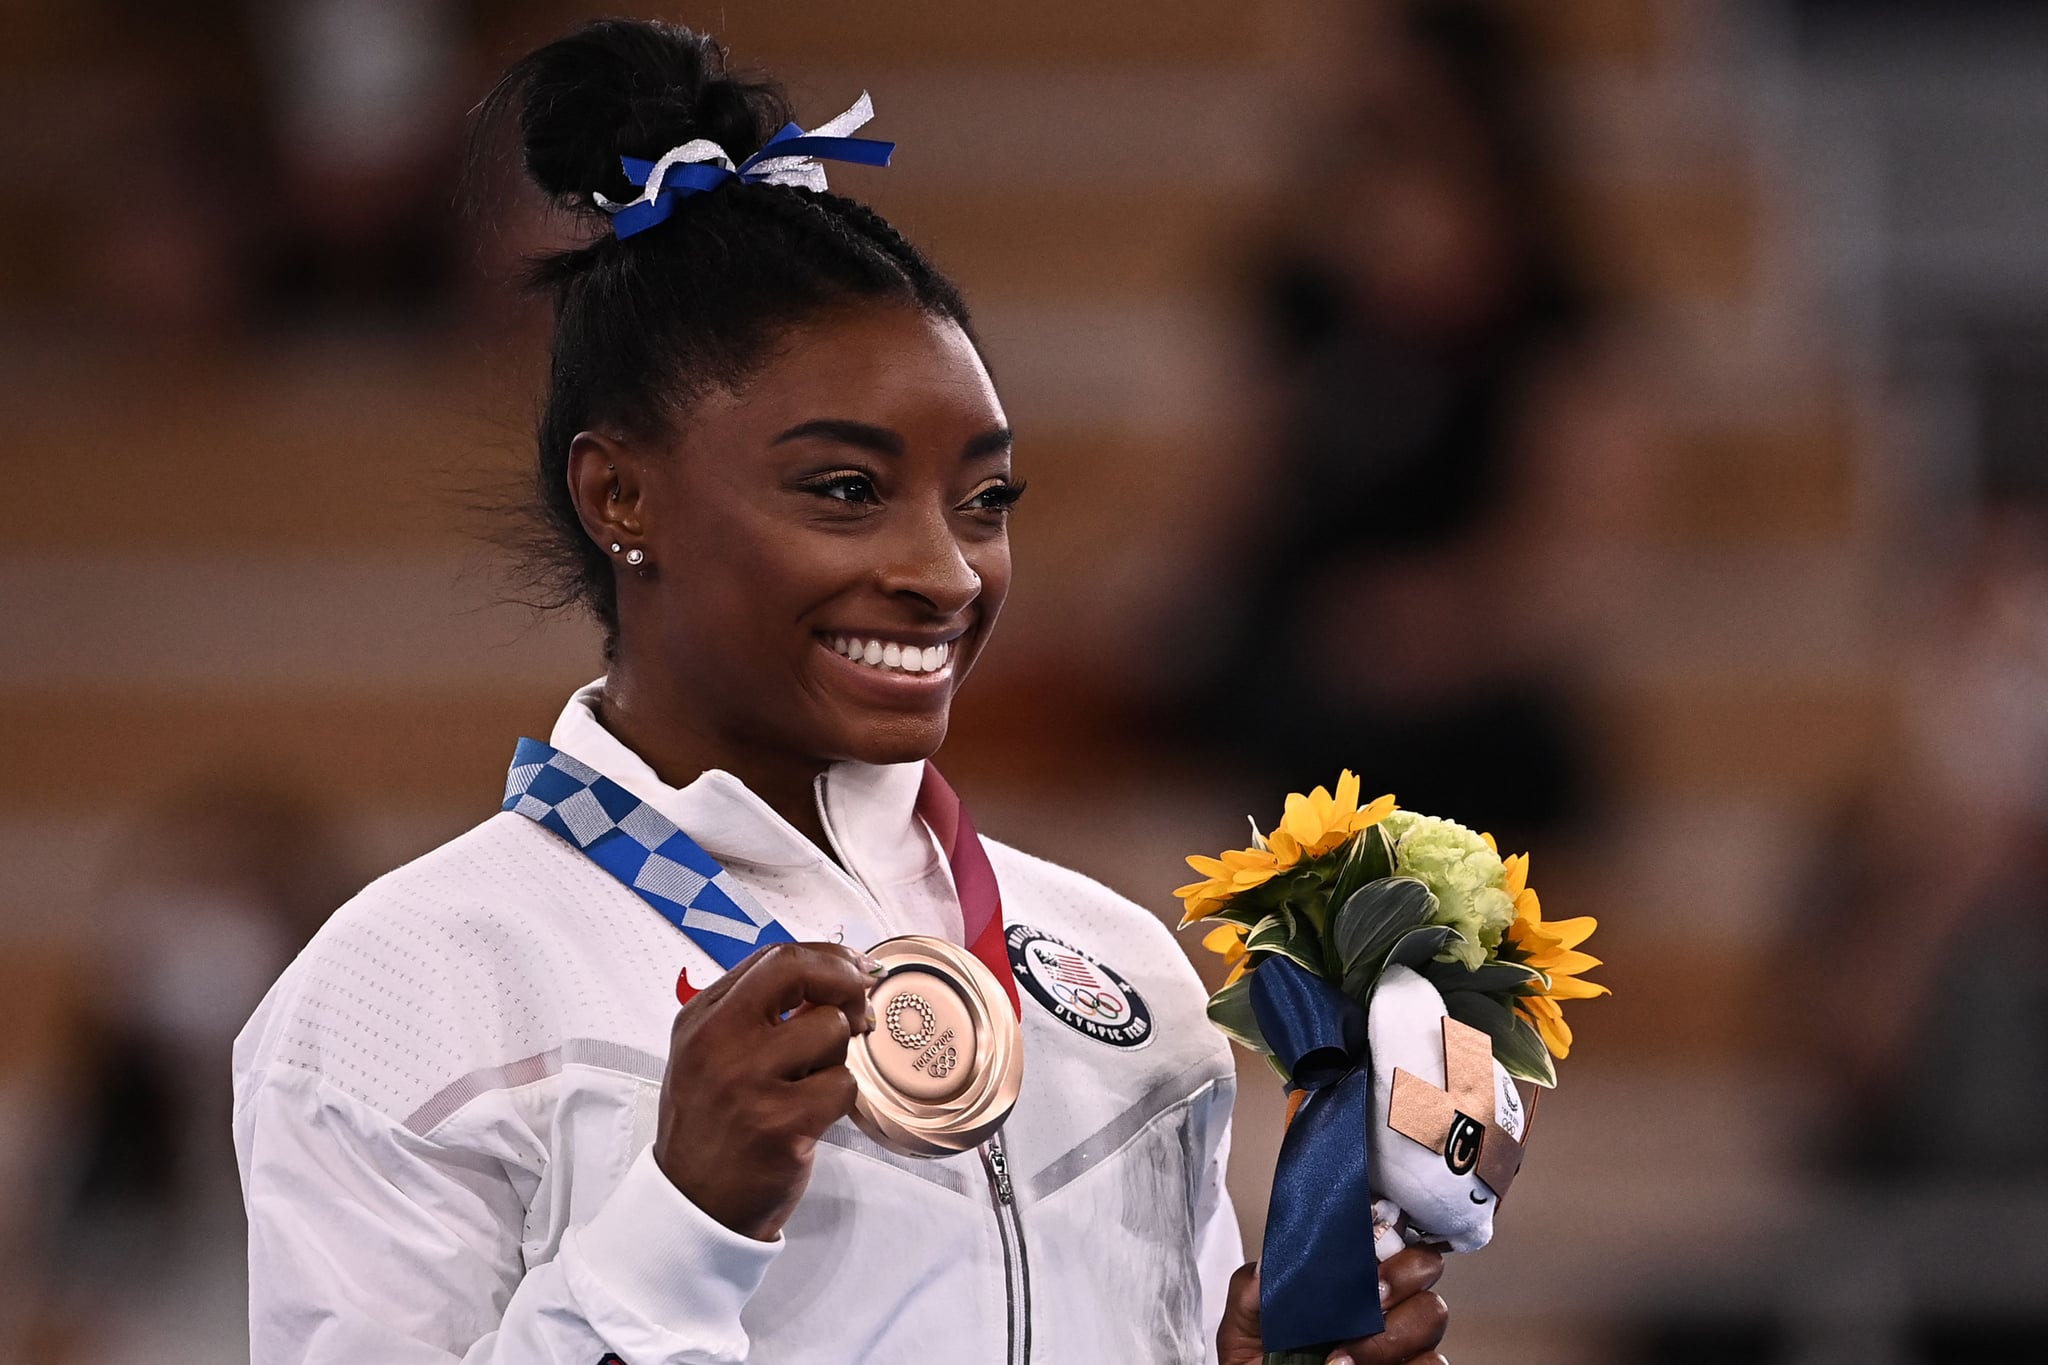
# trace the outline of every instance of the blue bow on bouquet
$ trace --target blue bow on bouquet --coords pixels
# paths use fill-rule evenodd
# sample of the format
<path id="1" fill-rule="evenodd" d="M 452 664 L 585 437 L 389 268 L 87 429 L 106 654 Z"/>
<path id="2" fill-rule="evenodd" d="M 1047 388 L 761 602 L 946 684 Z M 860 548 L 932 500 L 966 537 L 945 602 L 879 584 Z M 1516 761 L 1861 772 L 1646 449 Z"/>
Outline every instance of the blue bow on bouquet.
<path id="1" fill-rule="evenodd" d="M 1262 963 L 1251 976 L 1250 999 L 1261 1033 L 1296 1088 L 1307 1092 L 1286 1132 L 1277 1163 L 1259 1268 L 1262 1342 L 1267 1352 L 1319 1347 L 1380 1332 L 1385 1326 L 1379 1299 L 1368 1147 L 1371 1082 L 1367 1059 L 1367 1011 L 1333 985 L 1278 954 Z"/>
<path id="2" fill-rule="evenodd" d="M 621 156 L 621 163 L 629 183 L 643 187 L 640 196 L 620 205 L 599 194 L 592 196 L 599 207 L 612 214 L 613 231 L 618 238 L 627 238 L 667 220 L 682 197 L 713 189 L 729 181 L 786 185 L 823 191 L 828 188 L 820 159 L 876 166 L 888 165 L 895 143 L 846 136 L 873 117 L 873 107 L 865 91 L 851 108 L 809 132 L 789 122 L 756 153 L 736 165 L 719 143 L 699 138 L 672 149 L 656 161 Z"/>

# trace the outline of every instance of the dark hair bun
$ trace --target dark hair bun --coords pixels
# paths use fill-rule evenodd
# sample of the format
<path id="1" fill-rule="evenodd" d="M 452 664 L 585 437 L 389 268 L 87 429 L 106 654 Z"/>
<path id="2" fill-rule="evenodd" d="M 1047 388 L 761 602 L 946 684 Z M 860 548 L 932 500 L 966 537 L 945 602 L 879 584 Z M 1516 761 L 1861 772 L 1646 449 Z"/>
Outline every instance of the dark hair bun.
<path id="1" fill-rule="evenodd" d="M 526 170 L 539 189 L 574 208 L 591 209 L 593 192 L 621 202 L 637 194 L 620 167 L 621 155 L 655 160 L 674 147 L 700 137 L 718 143 L 736 163 L 755 152 L 791 117 L 787 97 L 772 81 L 727 74 L 725 50 L 713 39 L 682 26 L 655 21 L 613 19 L 596 21 L 532 53 L 510 68 L 484 104 L 488 124 L 516 108 Z"/>

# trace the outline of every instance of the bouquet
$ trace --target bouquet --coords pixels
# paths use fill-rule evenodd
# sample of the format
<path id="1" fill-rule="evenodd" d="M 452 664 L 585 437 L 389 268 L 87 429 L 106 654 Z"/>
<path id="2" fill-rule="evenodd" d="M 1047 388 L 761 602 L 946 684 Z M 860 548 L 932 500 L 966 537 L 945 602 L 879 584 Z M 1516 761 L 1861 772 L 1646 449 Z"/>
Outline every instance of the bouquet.
<path id="1" fill-rule="evenodd" d="M 1241 849 L 1186 860 L 1204 878 L 1174 893 L 1186 903 L 1182 925 L 1210 924 L 1203 946 L 1224 955 L 1232 970 L 1209 1004 L 1209 1016 L 1230 1038 L 1268 1058 L 1289 1093 L 1288 1126 L 1276 1173 L 1261 1265 L 1261 1321 L 1270 1361 L 1323 1359 L 1294 1353 L 1381 1331 L 1376 1263 L 1409 1243 L 1469 1252 L 1490 1240 L 1494 1210 L 1519 1168 L 1535 1089 L 1555 1086 L 1554 1060 L 1567 1057 L 1572 1039 L 1560 1003 L 1607 993 L 1580 975 L 1600 962 L 1578 949 L 1596 926 L 1591 917 L 1545 922 L 1525 854 L 1502 858 L 1492 838 L 1446 819 L 1400 810 L 1390 794 L 1361 807 L 1359 779 L 1347 769 L 1335 787 L 1288 795 L 1280 824 Z"/>

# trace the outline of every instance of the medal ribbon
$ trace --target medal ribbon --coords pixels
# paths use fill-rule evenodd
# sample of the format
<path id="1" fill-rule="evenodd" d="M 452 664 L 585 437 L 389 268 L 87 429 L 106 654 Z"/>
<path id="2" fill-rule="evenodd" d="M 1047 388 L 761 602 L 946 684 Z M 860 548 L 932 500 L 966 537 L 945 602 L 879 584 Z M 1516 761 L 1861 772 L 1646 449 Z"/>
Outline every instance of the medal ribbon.
<path id="1" fill-rule="evenodd" d="M 1003 987 L 1015 1012 L 1021 1017 L 1021 1005 L 1006 945 L 999 889 L 990 860 L 962 800 L 934 766 L 927 761 L 915 811 L 933 833 L 947 859 L 962 911 L 963 939 L 970 952 L 986 966 Z"/>
<path id="2" fill-rule="evenodd" d="M 525 816 L 570 842 L 665 917 L 725 969 L 731 969 L 759 946 L 795 940 L 717 860 L 665 816 L 592 767 L 544 743 L 524 737 L 518 741 L 501 809 Z M 965 943 L 1002 984 L 1014 1009 L 1021 1009 L 1004 939 L 999 890 L 987 853 L 960 798 L 931 764 L 926 765 L 915 813 L 929 826 L 947 858 L 961 905 Z"/>
<path id="3" fill-rule="evenodd" d="M 795 941 L 707 851 L 658 811 L 588 765 L 539 741 L 521 738 L 510 770 L 502 809 L 523 815 L 569 841 L 660 913 L 727 970 L 761 945 Z"/>

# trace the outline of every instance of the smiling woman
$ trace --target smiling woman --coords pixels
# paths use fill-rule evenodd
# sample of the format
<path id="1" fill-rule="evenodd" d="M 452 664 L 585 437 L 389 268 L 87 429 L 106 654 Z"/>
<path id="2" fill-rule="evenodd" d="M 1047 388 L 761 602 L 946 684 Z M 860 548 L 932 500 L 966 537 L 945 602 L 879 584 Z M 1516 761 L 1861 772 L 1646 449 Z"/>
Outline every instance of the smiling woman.
<path id="1" fill-rule="evenodd" d="M 567 478 L 591 543 L 645 546 L 646 564 L 617 582 L 612 666 L 600 712 L 603 723 L 677 786 L 710 767 L 733 772 L 822 845 L 811 785 L 823 761 L 912 762 L 932 754 L 945 736 L 952 694 L 988 639 L 1011 578 L 1006 516 L 1022 487 L 1010 481 L 1010 433 L 986 370 L 960 322 L 892 302 L 831 312 L 787 329 L 773 352 L 740 387 L 705 394 L 658 444 L 581 431 L 571 442 Z"/>
<path id="2" fill-rule="evenodd" d="M 593 231 L 534 271 L 557 310 L 553 362 L 537 448 L 535 572 L 604 626 L 608 673 L 570 698 L 547 743 L 519 740 L 499 815 L 375 883 L 339 910 L 273 988 L 235 1045 L 235 1131 L 250 1225 L 252 1355 L 258 1364 L 872 1362 L 1258 1359 L 1257 1290 L 1223 1185 L 1234 1070 L 1196 977 L 1158 919 L 1093 881 L 980 836 L 930 759 L 945 737 L 954 694 L 986 647 L 1011 581 L 1012 434 L 956 290 L 874 212 L 825 189 L 820 159 L 886 159 L 887 146 L 850 137 L 863 107 L 806 134 L 775 86 L 726 74 L 715 43 L 672 25 L 606 20 L 516 64 L 485 103 L 485 127 L 516 119 L 531 179 Z M 1411 1250 L 1385 1266 L 1388 1331 L 1348 1349 L 1358 1361 L 1431 1360 L 1444 1323 L 1433 1253 Z M 888 1082 L 908 1097 L 885 1123 L 866 1088 Z M 941 1122 L 954 1099 L 978 1106 L 964 1130 Z"/>

